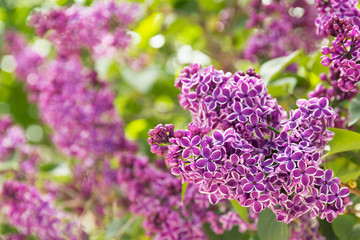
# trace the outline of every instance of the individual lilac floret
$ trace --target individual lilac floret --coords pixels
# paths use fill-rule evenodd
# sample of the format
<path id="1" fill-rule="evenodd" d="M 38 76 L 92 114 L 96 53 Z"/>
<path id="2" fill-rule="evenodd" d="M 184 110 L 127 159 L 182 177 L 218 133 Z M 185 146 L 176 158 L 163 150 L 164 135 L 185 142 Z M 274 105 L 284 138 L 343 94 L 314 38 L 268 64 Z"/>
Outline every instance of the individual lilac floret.
<path id="1" fill-rule="evenodd" d="M 76 224 L 68 221 L 67 215 L 62 212 L 57 210 L 52 206 L 52 202 L 44 196 L 41 196 L 37 189 L 34 187 L 29 186 L 23 183 L 15 182 L 4 182 L 2 190 L 1 211 L 6 217 L 7 222 L 14 226 L 23 235 L 30 236 L 32 233 L 40 239 L 60 239 L 58 240 L 67 239 L 81 239 L 81 231 Z"/>
<path id="2" fill-rule="evenodd" d="M 344 213 L 345 207 L 351 204 L 348 197 L 349 189 L 340 187 L 340 182 L 321 169 L 322 160 L 321 155 L 327 142 L 332 139 L 333 133 L 325 128 L 333 126 L 336 117 L 326 98 L 301 99 L 297 101 L 298 109 L 291 111 L 290 119 L 286 119 L 286 114 L 273 98 L 267 93 L 260 77 L 251 68 L 247 73 L 225 74 L 210 67 L 201 69 L 196 65 L 191 65 L 190 68 L 185 68 L 176 81 L 176 86 L 183 90 L 188 89 L 187 93 L 194 92 L 197 96 L 190 99 L 182 93 L 179 98 L 182 105 L 190 110 L 194 122 L 189 124 L 188 130 L 174 130 L 172 125 L 158 125 L 154 130 L 150 130 L 148 140 L 154 153 L 161 155 L 165 154 L 166 162 L 173 174 L 181 176 L 183 182 L 197 184 L 200 192 L 208 195 L 209 200 L 213 205 L 222 199 L 236 199 L 240 205 L 249 207 L 257 213 L 268 207 L 274 211 L 278 220 L 288 223 L 309 212 L 314 216 L 319 216 L 330 221 L 339 214 Z M 204 98 L 219 88 L 228 90 L 227 103 L 217 103 L 215 109 L 209 104 L 204 103 Z M 198 88 L 203 80 L 208 84 L 207 93 L 202 93 Z M 243 109 L 249 109 L 249 116 L 242 115 Z M 190 81 L 194 80 L 190 88 L 185 83 Z M 218 86 L 212 86 L 212 81 L 216 81 Z M 196 108 L 203 104 L 202 111 Z M 325 187 L 323 181 L 324 178 L 328 183 Z M 209 128 L 215 130 L 211 135 Z M 249 94 L 250 89 L 256 91 Z M 190 149 L 197 149 L 191 153 Z"/>
<path id="3" fill-rule="evenodd" d="M 54 9 L 47 13 L 38 12 L 33 15 L 30 20 L 30 24 L 36 29 L 38 36 L 45 36 L 55 44 L 60 55 L 65 56 L 72 54 L 78 54 L 82 49 L 86 49 L 95 56 L 108 55 L 114 55 L 119 48 L 126 48 L 130 43 L 131 38 L 127 31 L 127 27 L 136 20 L 139 11 L 137 6 L 125 2 L 118 4 L 113 0 L 105 2 L 96 2 L 90 7 L 82 7 L 78 5 L 73 5 L 72 7 L 63 9 Z"/>

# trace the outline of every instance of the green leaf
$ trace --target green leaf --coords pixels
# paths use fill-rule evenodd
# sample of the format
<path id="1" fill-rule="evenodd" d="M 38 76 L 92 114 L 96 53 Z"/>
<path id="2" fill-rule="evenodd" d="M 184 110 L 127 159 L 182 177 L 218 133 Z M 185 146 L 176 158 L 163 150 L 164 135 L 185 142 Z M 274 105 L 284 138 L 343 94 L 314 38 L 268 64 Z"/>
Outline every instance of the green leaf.
<path id="1" fill-rule="evenodd" d="M 186 192 L 187 186 L 188 188 L 188 183 L 184 182 L 182 185 L 182 190 L 181 201 L 183 204 L 185 194 Z"/>
<path id="2" fill-rule="evenodd" d="M 332 128 L 327 128 L 331 131 L 335 133 L 335 135 L 333 139 L 329 142 L 330 148 L 330 150 L 324 157 L 331 155 L 336 153 L 349 151 L 356 150 L 360 149 L 360 134 L 352 131 L 342 129 Z"/>
<path id="3" fill-rule="evenodd" d="M 332 227 L 332 224 L 326 221 L 328 220 L 324 219 L 319 219 L 320 229 L 320 230 L 322 234 L 325 238 L 327 240 L 339 240 L 339 239 L 335 234 Z"/>
<path id="4" fill-rule="evenodd" d="M 281 222 L 277 222 L 275 214 L 268 208 L 260 212 L 258 220 L 258 233 L 260 240 L 286 240 L 287 238 L 288 233 L 287 224 Z"/>
<path id="5" fill-rule="evenodd" d="M 248 217 L 248 208 L 241 206 L 238 202 L 238 201 L 234 199 L 235 200 L 230 200 L 233 206 L 239 215 L 244 221 L 249 222 Z"/>
<path id="6" fill-rule="evenodd" d="M 350 101 L 349 107 L 349 111 L 350 119 L 348 125 L 351 126 L 357 122 L 359 120 L 360 116 L 360 94 L 356 94 L 358 95 Z"/>
<path id="7" fill-rule="evenodd" d="M 120 219 L 121 220 L 115 220 L 111 222 L 107 228 L 106 233 L 106 239 L 110 239 L 114 238 L 117 234 L 119 230 L 124 223 L 124 221 Z"/>
<path id="8" fill-rule="evenodd" d="M 260 67 L 260 74 L 265 84 L 268 84 L 270 80 L 271 80 L 290 64 L 294 62 L 296 58 L 300 55 L 301 52 L 302 51 L 298 50 L 287 56 L 276 58 L 266 62 Z"/>
<path id="9" fill-rule="evenodd" d="M 332 223 L 332 227 L 337 237 L 341 240 L 354 240 L 359 239 L 359 224 L 355 225 L 356 223 L 356 217 L 352 215 L 341 215 L 336 218 Z"/>
<path id="10" fill-rule="evenodd" d="M 356 218 L 354 216 L 350 215 L 340 215 L 332 222 L 332 226 L 335 233 L 338 236 L 340 240 L 345 239 L 349 239 L 352 232 L 352 229 L 356 222 Z"/>
<path id="11" fill-rule="evenodd" d="M 144 119 L 137 119 L 127 124 L 127 125 L 125 128 L 125 133 L 128 139 L 133 140 L 137 139 L 139 136 L 139 135 L 143 130 L 148 129 L 147 125 L 147 121 Z"/>
<path id="12" fill-rule="evenodd" d="M 268 89 L 269 94 L 273 96 L 273 97 L 284 96 L 284 94 L 289 93 L 287 94 L 292 94 L 297 82 L 297 79 L 294 77 L 285 77 L 270 83 L 269 82 Z"/>
<path id="13" fill-rule="evenodd" d="M 60 165 L 57 163 L 52 162 L 50 163 L 46 163 L 42 165 L 39 166 L 40 170 L 43 172 L 49 172 L 57 168 Z"/>
<path id="14" fill-rule="evenodd" d="M 340 178 L 344 183 L 348 182 L 352 179 L 354 180 L 358 178 L 359 175 L 360 177 L 360 166 L 352 162 L 348 159 L 344 158 L 338 158 L 333 161 L 327 162 L 326 163 L 326 168 L 329 168 L 333 170 L 335 174 L 335 176 Z"/>
<path id="15" fill-rule="evenodd" d="M 158 67 L 154 66 L 150 66 L 145 68 L 140 71 L 135 71 L 129 68 L 124 67 L 122 70 L 122 76 L 125 81 L 126 82 L 134 89 L 141 93 L 146 93 L 150 91 L 154 84 L 157 80 L 159 76 L 160 70 Z"/>

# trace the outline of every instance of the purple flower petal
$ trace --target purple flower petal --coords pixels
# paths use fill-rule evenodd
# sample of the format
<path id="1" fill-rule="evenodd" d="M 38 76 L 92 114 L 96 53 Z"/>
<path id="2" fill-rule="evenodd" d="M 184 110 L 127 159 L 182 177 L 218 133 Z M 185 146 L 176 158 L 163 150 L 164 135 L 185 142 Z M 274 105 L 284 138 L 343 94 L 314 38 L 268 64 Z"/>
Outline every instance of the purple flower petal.
<path id="1" fill-rule="evenodd" d="M 208 171 L 213 172 L 216 170 L 216 164 L 213 162 L 208 162 L 207 167 Z"/>
<path id="2" fill-rule="evenodd" d="M 198 168 L 203 168 L 208 164 L 208 160 L 204 158 L 197 160 L 196 165 Z"/>
<path id="3" fill-rule="evenodd" d="M 181 140 L 181 145 L 185 147 L 190 147 L 191 145 L 189 139 L 185 137 L 181 138 L 180 142 Z"/>
<path id="4" fill-rule="evenodd" d="M 262 206 L 263 207 L 261 203 L 257 201 L 255 201 L 253 207 L 254 212 L 258 213 L 262 210 Z"/>
<path id="5" fill-rule="evenodd" d="M 248 183 L 244 185 L 243 190 L 246 192 L 251 192 L 253 190 L 254 186 L 254 184 L 250 183 Z"/>

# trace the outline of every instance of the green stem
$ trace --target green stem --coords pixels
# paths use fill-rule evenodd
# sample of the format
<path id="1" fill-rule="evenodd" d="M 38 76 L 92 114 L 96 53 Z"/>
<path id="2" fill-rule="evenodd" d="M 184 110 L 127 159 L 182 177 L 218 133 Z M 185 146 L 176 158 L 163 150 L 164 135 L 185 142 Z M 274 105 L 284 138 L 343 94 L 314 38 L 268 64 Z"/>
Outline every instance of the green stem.
<path id="1" fill-rule="evenodd" d="M 266 127 L 270 130 L 271 130 L 276 133 L 279 134 L 281 133 L 279 130 L 271 126 Z"/>

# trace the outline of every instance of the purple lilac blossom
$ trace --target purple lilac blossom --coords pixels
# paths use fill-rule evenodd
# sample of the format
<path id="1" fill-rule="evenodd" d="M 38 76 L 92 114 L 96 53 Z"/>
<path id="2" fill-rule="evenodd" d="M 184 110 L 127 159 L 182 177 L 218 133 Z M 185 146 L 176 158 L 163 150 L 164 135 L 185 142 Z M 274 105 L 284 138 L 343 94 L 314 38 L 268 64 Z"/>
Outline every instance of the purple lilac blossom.
<path id="1" fill-rule="evenodd" d="M 64 213 L 55 209 L 52 205 L 52 200 L 47 198 L 46 196 L 42 196 L 36 188 L 16 181 L 8 181 L 3 184 L 2 191 L 1 208 L 2 214 L 5 214 L 7 222 L 16 227 L 21 234 L 27 236 L 34 234 L 40 239 L 81 239 L 81 232 L 76 223 L 71 222 L 65 223 L 69 220 L 67 215 Z"/>
<path id="2" fill-rule="evenodd" d="M 37 102 L 42 120 L 55 130 L 51 139 L 65 154 L 85 160 L 91 165 L 96 160 L 108 154 L 112 154 L 118 150 L 135 148 L 134 144 L 125 139 L 123 129 L 123 124 L 116 112 L 113 103 L 115 97 L 106 82 L 99 80 L 95 72 L 84 67 L 76 56 L 69 57 L 65 59 L 60 57 L 48 62 L 23 44 L 13 47 L 13 54 L 18 63 L 16 71 L 18 77 L 24 81 L 30 93 L 30 100 Z M 34 67 L 33 59 L 39 59 L 38 65 Z M 11 39 L 16 38 L 11 35 Z"/>
<path id="3" fill-rule="evenodd" d="M 218 234 L 222 234 L 226 230 L 231 230 L 233 226 L 238 226 L 239 231 L 243 232 L 256 229 L 256 224 L 257 216 L 250 212 L 250 223 L 246 222 L 235 213 L 231 211 L 231 205 L 225 202 L 220 203 L 221 207 L 218 208 L 209 204 L 206 196 L 199 193 L 196 185 L 190 184 L 187 188 L 183 203 L 181 201 L 181 191 L 182 186 L 181 181 L 170 174 L 164 165 L 162 161 L 158 162 L 156 167 L 150 165 L 147 158 L 143 157 L 139 157 L 132 154 L 124 154 L 120 156 L 120 165 L 122 166 L 118 172 L 118 179 L 121 189 L 128 194 L 129 207 L 132 212 L 146 217 L 143 225 L 149 236 L 154 236 L 154 239 L 208 239 L 203 228 L 203 224 L 209 223 L 213 231 Z"/>
<path id="4" fill-rule="evenodd" d="M 136 20 L 139 12 L 138 6 L 124 2 L 119 4 L 113 0 L 105 2 L 96 1 L 91 7 L 83 7 L 74 4 L 72 7 L 68 8 L 51 10 L 47 13 L 43 13 L 39 12 L 34 14 L 31 18 L 30 23 L 36 30 L 37 34 L 42 37 L 45 36 L 56 45 L 59 56 L 67 56 L 73 54 L 80 54 L 81 50 L 86 49 L 94 56 L 113 55 L 118 52 L 118 49 L 124 49 L 129 46 L 131 38 L 127 31 L 127 27 Z"/>
<path id="5" fill-rule="evenodd" d="M 183 92 L 179 95 L 180 104 L 191 112 L 193 119 L 186 130 L 175 130 L 173 125 L 160 125 L 149 131 L 151 151 L 161 156 L 165 155 L 167 165 L 171 167 L 171 172 L 175 175 L 180 175 L 183 182 L 197 184 L 200 192 L 208 195 L 209 200 L 213 205 L 222 199 L 236 199 L 240 205 L 250 207 L 254 212 L 258 213 L 268 207 L 277 215 L 277 220 L 288 223 L 309 212 L 314 217 L 326 218 L 330 222 L 350 204 L 348 188 L 340 188 L 340 178 L 331 178 L 325 181 L 326 175 L 321 168 L 321 155 L 327 142 L 332 139 L 333 133 L 325 128 L 334 125 L 335 114 L 326 98 L 298 99 L 298 109 L 290 111 L 290 119 L 286 117 L 286 113 L 268 93 L 262 80 L 251 68 L 246 73 L 238 72 L 233 75 L 216 70 L 211 66 L 201 69 L 199 65 L 192 64 L 181 72 L 174 85 Z M 200 149 L 201 154 L 182 154 L 190 149 Z M 324 192 L 322 182 L 331 182 Z M 211 101 L 205 99 L 217 99 Z"/>
<path id="6" fill-rule="evenodd" d="M 327 37 L 331 36 L 335 37 L 331 44 L 331 47 L 323 47 L 322 50 L 323 55 L 321 63 L 325 66 L 329 66 L 330 70 L 329 83 L 339 92 L 358 92 L 358 88 L 357 83 L 359 82 L 360 76 L 358 61 L 359 61 L 360 37 L 359 25 L 360 23 L 360 12 L 357 6 L 358 1 L 352 0 L 344 1 L 346 0 L 330 1 L 317 0 L 316 4 L 318 11 L 318 16 L 316 20 L 316 23 L 319 33 Z"/>
<path id="7" fill-rule="evenodd" d="M 321 82 L 313 91 L 309 93 L 309 97 L 325 97 L 329 99 L 330 103 L 334 108 L 336 114 L 335 123 L 335 127 L 340 128 L 352 128 L 347 125 L 349 117 L 349 110 L 337 106 L 339 102 L 346 100 L 350 100 L 355 97 L 358 92 L 358 83 L 360 79 L 358 70 L 360 38 L 359 23 L 360 25 L 360 12 L 357 6 L 358 1 L 354 0 L 349 1 L 341 0 L 323 1 L 325 0 L 316 0 L 316 7 L 318 11 L 318 16 L 315 22 L 318 33 L 325 37 L 335 37 L 331 43 L 331 47 L 324 46 L 321 51 L 323 55 L 321 63 L 325 66 L 329 66 L 330 73 L 327 75 L 323 73 L 319 76 L 323 82 L 327 82 L 330 86 L 326 88 Z"/>
<path id="8" fill-rule="evenodd" d="M 316 16 L 316 11 L 312 5 L 305 0 L 292 1 L 286 0 L 278 0 L 272 1 L 269 5 L 260 0 L 252 0 L 250 4 L 250 15 L 247 24 L 248 28 L 255 27 L 259 29 L 248 39 L 247 47 L 244 52 L 244 57 L 254 61 L 258 59 L 270 59 L 287 55 L 292 52 L 298 49 L 304 49 L 307 53 L 315 50 L 321 37 L 316 34 L 316 29 L 314 23 Z"/>

